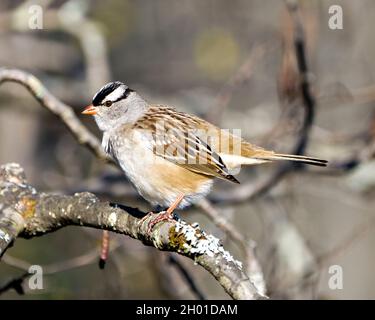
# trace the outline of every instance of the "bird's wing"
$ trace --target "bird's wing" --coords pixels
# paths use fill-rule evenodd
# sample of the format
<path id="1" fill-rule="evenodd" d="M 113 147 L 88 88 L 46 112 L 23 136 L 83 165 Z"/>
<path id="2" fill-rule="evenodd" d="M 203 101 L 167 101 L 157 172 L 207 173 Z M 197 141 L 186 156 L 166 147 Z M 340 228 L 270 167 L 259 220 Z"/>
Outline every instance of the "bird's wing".
<path id="1" fill-rule="evenodd" d="M 222 159 L 206 141 L 204 135 L 198 131 L 201 119 L 178 111 L 170 107 L 157 105 L 158 106 L 151 106 L 144 116 L 134 124 L 134 128 L 143 130 L 150 131 L 153 141 L 152 146 L 154 154 L 194 172 L 205 175 L 212 176 L 227 180 L 232 182 L 239 183 L 230 173 Z"/>
<path id="2" fill-rule="evenodd" d="M 227 167 L 232 170 L 238 168 L 243 165 L 252 165 L 283 160 L 298 162 L 311 165 L 320 166 L 327 166 L 327 160 L 301 155 L 295 155 L 275 153 L 274 151 L 265 149 L 249 142 L 241 138 L 240 134 L 235 134 L 227 130 L 223 130 L 204 120 L 194 116 L 193 116 L 198 123 L 197 127 L 201 129 L 205 132 L 207 132 L 209 144 L 210 144 L 211 148 L 217 152 Z"/>

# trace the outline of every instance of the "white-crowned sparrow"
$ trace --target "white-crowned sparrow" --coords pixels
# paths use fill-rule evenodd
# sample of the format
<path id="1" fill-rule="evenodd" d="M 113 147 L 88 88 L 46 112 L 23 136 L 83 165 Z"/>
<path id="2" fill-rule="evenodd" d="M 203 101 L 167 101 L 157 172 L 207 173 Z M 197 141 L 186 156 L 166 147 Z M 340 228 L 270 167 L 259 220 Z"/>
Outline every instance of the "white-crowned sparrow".
<path id="1" fill-rule="evenodd" d="M 275 160 L 287 160 L 325 167 L 328 161 L 310 157 L 281 154 L 266 150 L 251 144 L 227 130 L 223 130 L 196 116 L 178 111 L 168 106 L 149 104 L 137 93 L 121 82 L 111 82 L 102 87 L 93 98 L 92 104 L 84 109 L 83 114 L 93 115 L 99 128 L 103 133 L 102 147 L 116 160 L 128 178 L 143 198 L 149 201 L 152 205 L 167 208 L 166 219 L 176 207 L 181 208 L 198 201 L 208 194 L 216 177 L 236 183 L 240 182 L 232 175 L 243 165 L 250 165 L 268 162 Z"/>

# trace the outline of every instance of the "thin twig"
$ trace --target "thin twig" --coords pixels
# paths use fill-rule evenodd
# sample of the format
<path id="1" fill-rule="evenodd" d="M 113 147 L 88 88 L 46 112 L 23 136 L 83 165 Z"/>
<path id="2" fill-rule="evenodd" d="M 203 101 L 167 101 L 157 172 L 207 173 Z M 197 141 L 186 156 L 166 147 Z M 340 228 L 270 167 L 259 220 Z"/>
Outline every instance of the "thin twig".
<path id="1" fill-rule="evenodd" d="M 178 259 L 171 254 L 168 255 L 169 263 L 174 266 L 175 266 L 177 270 L 178 270 L 182 277 L 188 285 L 193 294 L 200 300 L 206 300 L 205 296 L 196 284 L 192 276 L 181 263 Z"/>
<path id="2" fill-rule="evenodd" d="M 215 99 L 214 105 L 210 108 L 208 113 L 206 117 L 208 121 L 215 123 L 219 123 L 224 112 L 234 92 L 240 85 L 244 83 L 250 79 L 254 72 L 255 66 L 260 58 L 264 55 L 265 50 L 264 45 L 258 45 L 253 48 L 249 56 L 246 60 L 224 86 L 217 95 Z"/>
<path id="3" fill-rule="evenodd" d="M 353 230 L 342 240 L 332 249 L 325 253 L 317 257 L 317 262 L 321 268 L 326 265 L 331 261 L 336 258 L 345 253 L 346 250 L 354 243 L 370 232 L 369 231 L 373 229 L 375 225 L 375 218 L 371 218 L 369 221 L 364 222 L 359 225 Z"/>
<path id="4" fill-rule="evenodd" d="M 48 265 L 41 266 L 43 270 L 43 275 L 51 275 L 73 269 L 85 266 L 94 263 L 98 258 L 99 254 L 97 248 L 95 248 L 82 255 L 60 262 L 53 263 Z M 0 294 L 4 293 L 12 288 L 16 290 L 16 292 L 20 294 L 24 294 L 23 288 L 21 291 L 23 283 L 28 277 L 34 275 L 31 273 L 29 273 L 29 269 L 32 264 L 24 260 L 6 254 L 2 257 L 1 261 L 9 266 L 25 271 L 25 273 L 7 282 L 4 286 L 0 288 Z M 110 251 L 114 251 L 122 245 L 118 242 L 114 242 Z"/>
<path id="5" fill-rule="evenodd" d="M 57 273 L 62 272 L 81 267 L 91 264 L 95 262 L 99 256 L 99 251 L 95 248 L 81 255 L 61 262 L 57 262 L 50 264 L 42 266 L 43 270 L 43 274 L 48 275 L 52 275 Z M 3 256 L 1 261 L 8 265 L 22 270 L 27 271 L 32 264 L 28 262 L 7 254 Z M 114 242 L 110 250 L 112 252 L 119 248 L 122 245 L 118 242 Z"/>
<path id="6" fill-rule="evenodd" d="M 95 154 L 100 159 L 113 163 L 113 159 L 108 156 L 103 150 L 99 141 L 79 120 L 71 107 L 60 101 L 48 91 L 36 77 L 29 73 L 16 69 L 0 68 L 0 84 L 7 82 L 16 82 L 27 88 L 42 106 L 60 118 L 79 143 L 85 146 Z"/>
<path id="7" fill-rule="evenodd" d="M 197 205 L 216 226 L 227 234 L 235 243 L 239 245 L 245 254 L 245 258 L 246 272 L 249 277 L 254 284 L 261 293 L 266 294 L 266 285 L 261 266 L 255 254 L 256 242 L 250 239 L 246 239 L 239 231 L 236 227 L 224 218 L 222 216 L 212 205 L 207 199 L 203 199 Z"/>
<path id="8" fill-rule="evenodd" d="M 309 141 L 311 128 L 314 120 L 316 100 L 311 91 L 310 84 L 310 79 L 305 48 L 305 42 L 303 26 L 298 11 L 298 5 L 296 1 L 290 0 L 286 0 L 286 5 L 292 20 L 293 20 L 294 42 L 295 53 L 298 67 L 299 77 L 299 88 L 301 93 L 303 105 L 305 111 L 302 125 L 299 131 L 297 140 L 290 153 L 300 155 L 304 153 Z M 222 193 L 218 193 L 211 198 L 214 201 L 240 202 L 255 198 L 264 194 L 277 185 L 286 175 L 295 170 L 303 168 L 302 164 L 295 162 L 285 162 L 280 164 L 273 174 L 268 179 L 260 181 L 258 184 L 251 183 L 245 184 L 230 191 L 226 191 Z"/>
<path id="9" fill-rule="evenodd" d="M 31 274 L 29 272 L 25 272 L 19 276 L 10 280 L 6 284 L 1 287 L 0 288 L 0 295 L 10 290 L 10 289 L 14 289 L 18 294 L 22 295 L 24 294 L 23 283 Z"/>

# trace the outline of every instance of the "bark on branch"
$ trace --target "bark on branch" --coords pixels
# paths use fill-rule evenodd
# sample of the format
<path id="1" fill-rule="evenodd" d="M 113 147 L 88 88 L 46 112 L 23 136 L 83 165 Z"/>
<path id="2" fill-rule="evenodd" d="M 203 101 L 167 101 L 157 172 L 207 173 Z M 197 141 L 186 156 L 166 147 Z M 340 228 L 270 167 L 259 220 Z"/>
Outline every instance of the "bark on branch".
<path id="1" fill-rule="evenodd" d="M 0 166 L 0 258 L 11 245 L 17 237 L 30 238 L 43 235 L 69 225 L 83 226 L 106 230 L 127 235 L 142 242 L 146 245 L 153 246 L 160 250 L 176 252 L 192 259 L 212 274 L 233 299 L 259 299 L 264 298 L 241 269 L 242 265 L 231 256 L 229 252 L 225 251 L 219 240 L 213 236 L 206 233 L 197 226 L 191 225 L 181 221 L 162 222 L 155 225 L 151 232 L 148 231 L 148 223 L 152 217 L 150 216 L 143 220 L 139 219 L 146 214 L 134 208 L 102 202 L 93 193 L 77 193 L 73 196 L 49 194 L 39 192 L 27 182 L 24 170 L 17 164 L 12 163 Z"/>

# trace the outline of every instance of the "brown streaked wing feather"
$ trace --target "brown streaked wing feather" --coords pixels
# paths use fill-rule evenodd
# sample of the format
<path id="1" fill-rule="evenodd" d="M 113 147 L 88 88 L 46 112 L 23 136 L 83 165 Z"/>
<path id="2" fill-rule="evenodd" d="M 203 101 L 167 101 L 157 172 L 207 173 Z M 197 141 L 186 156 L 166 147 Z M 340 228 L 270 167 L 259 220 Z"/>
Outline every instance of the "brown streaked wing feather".
<path id="1" fill-rule="evenodd" d="M 248 142 L 242 138 L 238 136 L 234 135 L 228 130 L 224 130 L 196 116 L 192 115 L 188 115 L 190 119 L 194 121 L 196 129 L 202 130 L 208 133 L 208 136 L 206 140 L 214 151 L 219 154 L 226 153 L 232 155 L 236 155 L 246 157 L 269 156 L 275 153 L 255 145 Z"/>
<path id="2" fill-rule="evenodd" d="M 153 152 L 157 155 L 177 164 L 191 171 L 205 175 L 212 176 L 227 180 L 232 182 L 239 183 L 233 176 L 229 174 L 228 169 L 218 154 L 211 148 L 209 144 L 204 142 L 199 136 L 195 134 L 195 130 L 200 127 L 200 122 L 205 120 L 177 111 L 173 108 L 157 105 L 151 107 L 143 117 L 136 122 L 134 128 L 146 130 L 152 130 L 152 134 L 154 138 L 154 145 Z M 164 128 L 164 131 L 158 132 L 158 125 L 160 129 Z M 173 128 L 171 125 L 171 120 L 173 120 Z"/>

